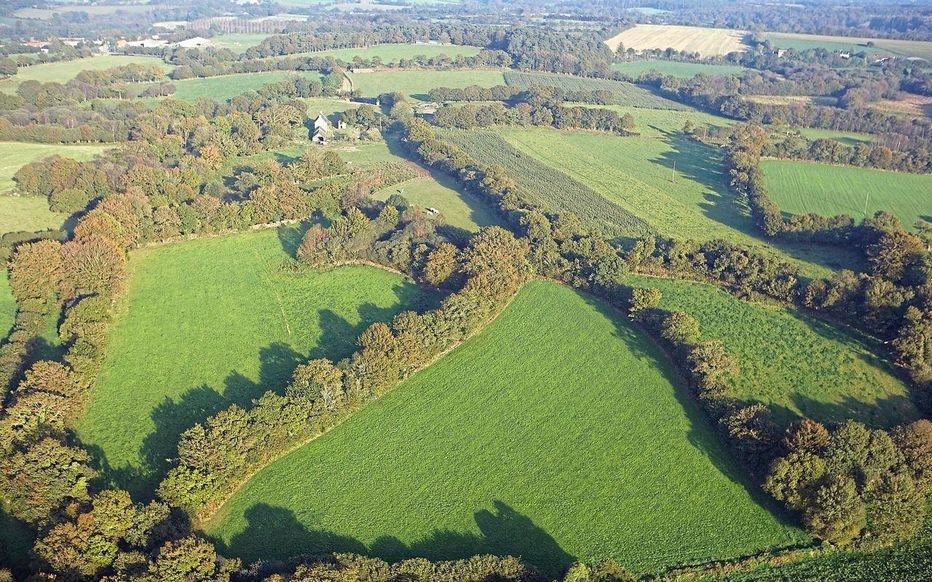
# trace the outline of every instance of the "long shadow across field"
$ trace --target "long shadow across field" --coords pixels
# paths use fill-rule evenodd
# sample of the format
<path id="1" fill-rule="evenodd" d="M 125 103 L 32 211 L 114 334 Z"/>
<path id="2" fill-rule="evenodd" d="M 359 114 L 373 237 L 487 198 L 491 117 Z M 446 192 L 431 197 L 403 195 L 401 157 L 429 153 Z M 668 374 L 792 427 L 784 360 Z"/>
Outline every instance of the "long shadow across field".
<path id="1" fill-rule="evenodd" d="M 390 562 L 419 557 L 436 561 L 464 559 L 477 554 L 490 554 L 498 556 L 516 556 L 539 569 L 548 576 L 559 577 L 576 559 L 562 549 L 553 537 L 530 519 L 499 500 L 494 500 L 493 511 L 483 510 L 474 513 L 474 519 L 479 533 L 438 530 L 421 539 L 408 544 L 389 534 L 377 539 L 368 547 L 357 539 L 323 530 L 312 529 L 301 523 L 290 509 L 258 503 L 246 511 L 247 528 L 232 539 L 228 545 L 219 540 L 214 540 L 224 555 L 242 557 L 246 562 L 261 559 L 282 561 L 297 555 L 316 555 L 334 552 L 348 552 L 378 557 Z M 282 564 L 269 563 L 262 575 L 270 574 Z"/>
<path id="2" fill-rule="evenodd" d="M 708 189 L 704 196 L 707 202 L 699 204 L 705 215 L 711 219 L 778 249 L 800 260 L 810 261 L 832 269 L 857 269 L 864 261 L 854 253 L 839 246 L 820 245 L 813 243 L 792 243 L 763 237 L 750 214 L 750 208 L 731 192 L 725 179 L 721 150 L 712 146 L 689 139 L 680 132 L 662 132 L 664 141 L 672 148 L 653 161 L 671 170 L 675 167 L 677 174 L 695 181 Z"/>

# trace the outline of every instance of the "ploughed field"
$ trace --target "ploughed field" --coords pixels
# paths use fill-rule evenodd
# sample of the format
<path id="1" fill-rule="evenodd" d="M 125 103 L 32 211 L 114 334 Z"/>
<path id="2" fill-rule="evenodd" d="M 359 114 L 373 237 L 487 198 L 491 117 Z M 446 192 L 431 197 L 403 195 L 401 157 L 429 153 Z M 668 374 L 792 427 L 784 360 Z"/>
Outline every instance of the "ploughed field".
<path id="1" fill-rule="evenodd" d="M 838 423 L 850 418 L 874 427 L 890 428 L 917 419 L 921 416 L 910 398 L 907 386 L 891 372 L 891 365 L 880 360 L 875 354 L 882 353 L 881 347 L 857 340 L 836 328 L 794 310 L 771 304 L 753 303 L 741 300 L 713 285 L 689 281 L 630 275 L 624 281 L 631 286 L 657 288 L 662 292 L 661 308 L 688 312 L 699 321 L 704 339 L 717 337 L 739 361 L 740 372 L 731 384 L 734 396 L 742 400 L 762 402 L 770 406 L 776 420 L 784 425 L 805 416 L 825 423 Z"/>
<path id="2" fill-rule="evenodd" d="M 167 460 L 174 456 L 180 432 L 235 403 L 244 406 L 267 390 L 282 391 L 296 365 L 312 357 L 342 358 L 354 352 L 356 338 L 371 322 L 388 320 L 403 309 L 420 309 L 433 305 L 435 295 L 405 280 L 402 276 L 371 267 L 353 266 L 320 271 L 284 272 L 280 267 L 299 243 L 303 230 L 296 226 L 224 237 L 208 238 L 133 251 L 129 264 L 129 288 L 110 330 L 106 359 L 96 384 L 92 387 L 87 410 L 77 429 L 82 442 L 95 452 L 104 478 L 137 494 L 149 495 L 165 472 Z"/>
<path id="3" fill-rule="evenodd" d="M 906 228 L 911 228 L 919 218 L 932 222 L 932 176 L 845 166 L 838 166 L 802 161 L 765 160 L 761 163 L 769 195 L 786 213 L 815 213 L 828 216 L 846 214 L 857 220 L 872 215 L 880 209 L 898 215 Z"/>
<path id="4" fill-rule="evenodd" d="M 613 309 L 555 282 L 529 282 L 507 309 L 480 334 L 322 436 L 261 470 L 222 507 L 205 528 L 226 553 L 249 561 L 328 551 L 362 552 L 392 560 L 408 557 L 457 558 L 479 553 L 516 554 L 555 577 L 574 561 L 613 558 L 634 570 L 655 570 L 668 565 L 751 553 L 760 549 L 802 542 L 806 536 L 764 507 L 659 350 Z"/>

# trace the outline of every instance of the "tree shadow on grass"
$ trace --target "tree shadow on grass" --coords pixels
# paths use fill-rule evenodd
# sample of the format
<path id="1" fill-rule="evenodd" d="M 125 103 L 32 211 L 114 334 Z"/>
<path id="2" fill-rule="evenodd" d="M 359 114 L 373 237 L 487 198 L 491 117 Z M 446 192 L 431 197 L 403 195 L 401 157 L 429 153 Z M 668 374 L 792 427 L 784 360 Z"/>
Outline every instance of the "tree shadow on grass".
<path id="1" fill-rule="evenodd" d="M 255 504 L 246 511 L 247 528 L 226 543 L 218 539 L 213 540 L 224 555 L 239 557 L 246 561 L 266 560 L 262 574 L 267 575 L 284 566 L 286 560 L 294 564 L 296 556 L 318 556 L 333 552 L 349 552 L 381 558 L 392 563 L 412 558 L 426 558 L 434 561 L 464 559 L 477 554 L 490 554 L 498 556 L 516 556 L 553 578 L 561 576 L 576 558 L 564 551 L 552 536 L 538 526 L 528 517 L 519 513 L 503 502 L 496 500 L 493 504 L 493 511 L 482 510 L 475 513 L 474 518 L 480 533 L 438 530 L 408 545 L 392 535 L 381 536 L 368 547 L 357 539 L 323 530 L 312 529 L 300 521 L 292 510 L 263 503 Z M 305 521 L 318 521 L 313 515 Z"/>
<path id="2" fill-rule="evenodd" d="M 664 140 L 671 148 L 652 161 L 672 170 L 675 166 L 677 175 L 695 181 L 706 189 L 703 195 L 705 202 L 698 205 L 708 218 L 753 238 L 764 244 L 780 250 L 799 260 L 811 262 L 833 269 L 845 268 L 857 269 L 864 263 L 854 252 L 836 245 L 822 245 L 814 243 L 797 243 L 765 238 L 753 220 L 749 207 L 730 190 L 726 179 L 721 150 L 716 147 L 696 141 L 679 132 L 661 131 Z"/>

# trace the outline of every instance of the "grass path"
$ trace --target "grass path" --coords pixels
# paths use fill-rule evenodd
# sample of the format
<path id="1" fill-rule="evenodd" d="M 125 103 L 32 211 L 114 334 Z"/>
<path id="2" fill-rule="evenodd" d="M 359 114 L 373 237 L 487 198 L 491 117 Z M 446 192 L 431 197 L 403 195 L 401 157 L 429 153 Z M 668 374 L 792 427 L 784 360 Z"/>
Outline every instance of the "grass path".
<path id="1" fill-rule="evenodd" d="M 529 283 L 502 315 L 476 337 L 328 433 L 265 468 L 232 497 L 206 528 L 229 554 L 249 560 L 281 558 L 303 552 L 356 551 L 396 560 L 407 557 L 456 558 L 480 552 L 519 554 L 554 577 L 573 561 L 612 558 L 641 571 L 681 562 L 729 556 L 802 541 L 806 537 L 774 516 L 749 493 L 739 471 L 690 399 L 674 386 L 674 375 L 660 353 L 617 314 L 600 303 L 554 283 L 537 281 Z"/>

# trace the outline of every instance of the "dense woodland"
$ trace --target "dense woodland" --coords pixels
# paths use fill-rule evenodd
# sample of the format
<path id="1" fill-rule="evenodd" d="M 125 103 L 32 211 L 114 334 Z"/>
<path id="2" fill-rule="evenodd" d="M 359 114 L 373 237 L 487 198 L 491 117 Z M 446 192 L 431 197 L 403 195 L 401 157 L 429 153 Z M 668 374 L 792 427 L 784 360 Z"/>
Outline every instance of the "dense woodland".
<path id="1" fill-rule="evenodd" d="M 85 163 L 54 155 L 22 166 L 14 175 L 18 195 L 45 199 L 50 210 L 73 216 L 73 224 L 62 231 L 9 233 L 0 242 L 17 308 L 13 330 L 0 344 L 0 497 L 4 511 L 36 533 L 32 567 L 39 579 L 188 580 L 541 580 L 541 575 L 518 557 L 480 556 L 440 563 L 419 559 L 393 564 L 359 555 L 339 554 L 251 568 L 221 555 L 198 529 L 247 477 L 300 444 L 322 434 L 483 329 L 533 276 L 552 279 L 593 295 L 623 312 L 670 357 L 701 410 L 760 490 L 776 500 L 817 540 L 841 549 L 875 550 L 922 535 L 932 493 L 932 424 L 924 418 L 886 431 L 852 421 L 829 427 L 808 418 L 780 427 L 765 404 L 736 398 L 728 381 L 742 365 L 718 339 L 706 337 L 692 313 L 662 309 L 660 290 L 624 284 L 626 273 L 712 282 L 744 299 L 761 299 L 796 308 L 881 341 L 926 417 L 932 412 L 932 224 L 919 224 L 914 232 L 886 211 L 858 221 L 849 216 L 787 215 L 769 197 L 759 161 L 771 157 L 930 174 L 932 125 L 927 118 L 878 113 L 869 104 L 904 92 L 929 95 L 930 74 L 898 65 L 834 67 L 839 57 L 812 50 L 775 57 L 766 41 L 742 56 L 705 60 L 688 54 L 611 52 L 602 41 L 607 34 L 651 17 L 632 11 L 633 2 L 567 2 L 548 8 L 530 1 L 504 5 L 496 17 L 486 5 L 469 25 L 455 17 L 477 9 L 474 4 L 432 7 L 416 18 L 410 10 L 294 24 L 238 55 L 229 50 L 144 49 L 176 67 L 167 76 L 160 67 L 133 65 L 80 73 L 67 83 L 24 81 L 11 93 L 0 93 L 0 140 L 48 143 L 116 143 L 106 155 Z M 293 272 L 360 262 L 399 272 L 442 295 L 438 308 L 406 312 L 364 329 L 351 356 L 337 361 L 319 357 L 301 363 L 283 391 L 271 388 L 248 406 L 234 405 L 185 430 L 154 500 L 143 503 L 125 491 L 99 486 L 92 456 L 73 433 L 106 354 L 109 329 L 128 284 L 130 249 L 298 221 L 311 223 L 287 268 Z M 345 70 L 382 66 L 378 59 L 342 61 L 303 54 L 330 49 L 428 41 L 482 47 L 477 57 L 411 59 L 394 67 L 429 70 L 488 68 L 546 72 L 631 82 L 672 100 L 743 122 L 729 129 L 683 128 L 690 138 L 722 149 L 732 194 L 747 203 L 762 238 L 853 248 L 865 261 L 862 271 L 839 270 L 827 278 L 805 278 L 796 266 L 734 243 L 649 236 L 628 240 L 610 238 L 572 213 L 555 211 L 524 198 L 506 167 L 482 164 L 448 141 L 434 128 L 537 126 L 634 136 L 638 117 L 605 108 L 620 102 L 609 90 L 570 91 L 555 87 L 434 88 L 428 96 L 438 107 L 425 117 L 398 91 L 378 96 L 378 105 L 351 107 L 339 118 L 345 123 L 396 138 L 412 160 L 444 174 L 496 211 L 503 224 L 456 236 L 398 195 L 375 201 L 374 192 L 420 175 L 408 162 L 354 168 L 332 150 L 309 149 L 291 162 L 268 160 L 239 166 L 239 158 L 274 150 L 313 125 L 303 97 L 360 97 L 344 87 Z M 847 8 L 762 6 L 660 0 L 639 5 L 672 11 L 671 23 L 918 39 L 932 37 L 926 9 L 877 2 Z M 141 19 L 119 12 L 105 23 L 79 11 L 14 29 L 14 37 L 146 31 L 151 20 L 220 15 L 232 5 L 218 0 L 186 8 L 158 6 Z M 182 79 L 266 71 L 317 71 L 321 79 L 294 77 L 225 101 L 165 99 L 150 105 L 126 97 L 169 97 Z M 612 69 L 612 63 L 646 56 L 687 61 L 732 62 L 749 68 L 739 75 L 680 78 L 649 73 L 633 79 Z M 875 143 L 854 145 L 771 131 L 788 127 L 841 129 L 875 134 Z M 566 581 L 630 581 L 636 577 L 612 561 L 571 567 Z M 55 43 L 35 61 L 75 60 L 77 68 L 90 48 Z M 52 320 L 64 348 L 60 359 L 43 359 L 42 334 Z M 748 96 L 832 97 L 833 103 L 761 104 Z M 525 26 L 530 15 L 546 21 L 556 13 L 578 17 L 571 29 Z M 0 56 L 0 75 L 11 76 L 34 61 Z M 274 4 L 236 6 L 254 16 L 276 13 Z M 4 55 L 28 53 L 18 41 L 4 46 Z M 12 2 L 1 15 L 32 3 Z"/>

